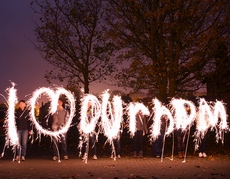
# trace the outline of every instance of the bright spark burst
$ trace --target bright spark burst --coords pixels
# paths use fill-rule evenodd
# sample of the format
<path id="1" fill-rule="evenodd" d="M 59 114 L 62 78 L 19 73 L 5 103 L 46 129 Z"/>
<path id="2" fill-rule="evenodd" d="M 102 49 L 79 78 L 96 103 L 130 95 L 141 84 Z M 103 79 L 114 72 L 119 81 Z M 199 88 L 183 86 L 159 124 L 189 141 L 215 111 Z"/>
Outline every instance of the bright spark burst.
<path id="1" fill-rule="evenodd" d="M 198 111 L 196 123 L 197 123 L 196 130 L 197 128 L 196 134 L 195 132 L 197 138 L 201 137 L 202 139 L 206 133 L 207 133 L 208 129 L 215 130 L 216 132 L 216 141 L 220 140 L 219 139 L 223 142 L 223 131 L 228 129 L 227 118 L 227 116 L 225 108 L 223 103 L 219 101 L 218 101 L 213 105 L 210 101 L 210 104 L 209 104 L 204 100 L 206 99 L 201 98 L 199 102 L 199 109 Z"/>
<path id="2" fill-rule="evenodd" d="M 189 128 L 190 128 L 194 121 L 196 117 L 196 108 L 194 104 L 190 101 L 182 99 L 177 99 L 173 98 L 170 103 L 172 107 L 172 114 L 174 114 L 174 118 L 176 127 L 176 129 L 181 129 L 184 131 Z"/>
<path id="3" fill-rule="evenodd" d="M 36 129 L 41 133 L 48 136 L 56 138 L 61 135 L 67 132 L 70 127 L 72 120 L 75 114 L 75 100 L 73 95 L 68 91 L 61 87 L 57 87 L 56 91 L 55 93 L 52 89 L 43 87 L 43 88 L 38 89 L 34 92 L 32 97 L 29 102 L 31 110 L 30 111 L 31 118 L 33 123 L 34 124 Z M 57 131 L 52 131 L 45 129 L 40 125 L 36 119 L 34 111 L 35 111 L 35 106 L 37 102 L 37 98 L 38 100 L 42 94 L 46 94 L 49 98 L 51 102 L 50 111 L 49 113 L 52 115 L 53 114 L 56 112 L 58 104 L 58 100 L 61 94 L 65 95 L 67 99 L 70 106 L 70 114 L 67 120 L 65 125 L 60 129 Z"/>
<path id="4" fill-rule="evenodd" d="M 15 105 L 17 102 L 18 101 L 16 93 L 17 90 L 14 88 L 16 84 L 12 83 L 12 87 L 7 89 L 6 91 L 8 91 L 8 107 L 6 121 L 6 133 L 7 139 L 10 145 L 15 146 L 16 146 L 20 145 L 17 133 L 16 123 L 15 118 Z"/>
<path id="5" fill-rule="evenodd" d="M 153 105 L 154 103 L 153 112 L 155 115 L 153 117 L 153 123 L 150 127 L 150 132 L 151 132 L 150 136 L 151 138 L 150 140 L 154 141 L 158 136 L 160 134 L 161 124 L 161 119 L 163 116 L 167 116 L 167 120 L 169 120 L 169 125 L 166 132 L 166 135 L 168 135 L 173 131 L 174 127 L 174 120 L 172 115 L 169 109 L 162 105 L 162 103 L 157 99 L 153 99 Z"/>
<path id="6" fill-rule="evenodd" d="M 81 104 L 80 121 L 80 126 L 79 124 L 80 129 L 80 133 L 89 134 L 94 131 L 98 121 L 101 115 L 101 105 L 99 101 L 95 96 L 90 94 L 86 94 L 81 100 L 82 101 Z M 90 105 L 90 112 L 89 109 L 89 103 Z"/>
<path id="7" fill-rule="evenodd" d="M 136 116 L 140 110 L 143 116 L 144 115 L 148 115 L 146 116 L 150 115 L 149 109 L 143 104 L 138 102 L 133 103 L 133 102 L 129 104 L 127 108 L 129 117 L 128 122 L 129 120 L 129 129 L 131 137 L 133 137 L 136 131 Z"/>
<path id="8" fill-rule="evenodd" d="M 122 120 L 123 114 L 122 101 L 120 96 L 114 96 L 113 99 L 113 103 L 112 101 L 113 106 L 111 106 L 111 104 L 109 100 L 110 96 L 110 95 L 107 90 L 102 95 L 102 107 L 101 122 L 105 137 L 106 135 L 108 139 L 110 143 L 111 143 L 113 139 L 117 138 L 120 131 Z"/>
<path id="9" fill-rule="evenodd" d="M 197 146 L 201 137 L 202 139 L 209 129 L 216 131 L 216 141 L 224 141 L 224 132 L 228 131 L 229 127 L 227 121 L 228 116 L 224 105 L 222 101 L 211 102 L 207 102 L 202 97 L 199 101 L 199 105 L 196 112 L 196 107 L 191 101 L 180 99 L 175 99 L 173 98 L 170 103 L 169 107 L 164 106 L 158 99 L 153 99 L 152 101 L 154 105 L 151 117 L 154 123 L 150 127 L 150 139 L 154 141 L 160 133 L 161 124 L 161 119 L 163 116 L 167 116 L 167 126 L 166 135 L 171 134 L 176 129 L 189 130 L 193 123 L 196 122 L 195 141 Z M 72 120 L 75 114 L 75 98 L 73 94 L 63 88 L 58 87 L 54 90 L 43 87 L 35 91 L 29 101 L 30 113 L 31 119 L 37 131 L 42 134 L 57 138 L 61 135 L 67 132 L 71 125 Z M 123 121 L 123 110 L 121 96 L 114 96 L 111 104 L 109 92 L 106 91 L 101 94 L 102 99 L 101 103 L 96 96 L 87 93 L 81 100 L 81 105 L 79 129 L 80 133 L 84 137 L 88 136 L 91 133 L 95 133 L 95 128 L 98 127 L 99 131 L 105 135 L 111 143 L 112 139 L 117 138 L 120 131 L 121 124 Z M 65 95 L 68 101 L 70 108 L 70 115 L 65 125 L 59 131 L 52 131 L 44 129 L 37 121 L 34 112 L 37 101 L 42 94 L 46 94 L 51 102 L 49 114 L 51 115 L 56 112 L 60 95 Z M 18 102 L 16 93 L 15 84 L 12 82 L 12 87 L 7 89 L 8 97 L 7 104 L 8 102 L 8 107 L 6 121 L 6 135 L 7 142 L 14 147 L 20 145 L 18 139 L 15 118 L 15 104 Z M 136 130 L 136 116 L 139 111 L 144 115 L 149 116 L 150 114 L 149 109 L 144 104 L 136 102 L 136 103 L 130 102 L 126 109 L 128 117 L 130 136 L 133 137 Z"/>

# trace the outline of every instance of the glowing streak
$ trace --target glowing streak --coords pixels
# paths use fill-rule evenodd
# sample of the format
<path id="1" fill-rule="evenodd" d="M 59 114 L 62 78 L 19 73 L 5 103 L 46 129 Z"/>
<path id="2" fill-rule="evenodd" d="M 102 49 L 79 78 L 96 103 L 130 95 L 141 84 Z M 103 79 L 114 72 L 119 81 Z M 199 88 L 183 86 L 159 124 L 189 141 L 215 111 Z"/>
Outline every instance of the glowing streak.
<path id="1" fill-rule="evenodd" d="M 172 106 L 172 110 L 174 115 L 174 119 L 176 124 L 176 128 L 179 129 L 185 130 L 189 127 L 191 127 L 191 126 L 194 121 L 196 117 L 196 108 L 194 104 L 190 101 L 185 100 L 181 99 L 175 99 L 173 98 L 170 103 Z M 186 104 L 189 109 L 189 114 L 185 107 L 186 106 Z"/>
<path id="2" fill-rule="evenodd" d="M 148 109 L 144 104 L 140 103 L 136 102 L 138 103 L 130 103 L 128 107 L 127 107 L 129 118 L 129 129 L 131 137 L 133 137 L 136 131 L 136 116 L 139 111 L 141 111 L 143 115 L 150 115 L 150 113 Z"/>
<path id="3" fill-rule="evenodd" d="M 217 101 L 214 106 L 214 120 L 213 124 L 211 121 L 211 126 L 213 127 L 218 124 L 218 119 L 221 119 L 221 122 L 219 123 L 219 127 L 221 130 L 228 129 L 227 118 L 226 110 L 225 107 L 222 102 L 218 101 Z"/>
<path id="4" fill-rule="evenodd" d="M 36 129 L 41 133 L 45 135 L 49 135 L 49 136 L 57 138 L 58 136 L 67 132 L 70 127 L 72 120 L 75 114 L 75 100 L 73 95 L 68 91 L 63 88 L 59 87 L 56 89 L 56 93 L 52 90 L 48 88 L 43 88 L 45 87 L 38 89 L 34 92 L 32 97 L 29 102 L 31 108 L 30 113 L 32 121 L 34 124 Z M 45 129 L 37 122 L 34 111 L 35 111 L 35 107 L 37 99 L 42 95 L 40 94 L 45 94 L 50 98 L 51 102 L 50 114 L 54 114 L 56 112 L 58 104 L 58 100 L 61 94 L 65 95 L 70 105 L 70 114 L 66 122 L 66 123 L 60 130 L 56 131 L 50 131 Z"/>
<path id="5" fill-rule="evenodd" d="M 82 131 L 83 133 L 88 134 L 89 134 L 94 131 L 94 130 L 101 115 L 101 105 L 97 98 L 93 95 L 89 94 L 86 94 L 82 99 L 81 106 L 80 119 L 81 117 L 80 124 L 80 132 Z M 89 102 L 91 105 L 91 111 L 89 115 L 88 113 L 88 106 Z"/>
<path id="6" fill-rule="evenodd" d="M 170 103 L 172 111 L 165 107 L 157 99 L 153 99 L 154 106 L 153 111 L 153 123 L 150 127 L 151 135 L 151 139 L 155 140 L 160 133 L 161 121 L 162 116 L 167 116 L 169 123 L 166 133 L 166 135 L 170 134 L 174 129 L 174 124 L 176 128 L 186 130 L 194 121 L 195 115 L 197 114 L 196 122 L 197 124 L 195 133 L 197 140 L 205 135 L 209 128 L 216 130 L 216 136 L 217 142 L 220 138 L 223 143 L 223 131 L 228 129 L 227 117 L 226 110 L 222 102 L 218 101 L 215 103 L 207 103 L 204 99 L 200 99 L 199 104 L 199 109 L 197 113 L 194 105 L 192 102 L 181 99 L 173 99 Z M 56 92 L 48 88 L 40 88 L 34 92 L 32 97 L 29 102 L 31 119 L 39 133 L 43 133 L 52 137 L 57 137 L 67 132 L 70 126 L 75 113 L 75 100 L 73 95 L 63 88 L 56 88 Z M 102 105 L 94 95 L 86 95 L 82 100 L 80 127 L 80 131 L 85 135 L 87 135 L 94 132 L 96 126 L 99 122 L 99 118 L 102 117 L 102 122 L 98 126 L 100 131 L 102 126 L 103 131 L 110 141 L 118 136 L 119 131 L 122 120 L 122 102 L 120 96 L 114 96 L 112 106 L 109 100 L 110 96 L 107 91 L 102 94 Z M 59 96 L 63 94 L 67 97 L 70 108 L 70 114 L 66 124 L 59 131 L 50 131 L 42 128 L 35 118 L 35 114 L 34 112 L 36 103 L 41 94 L 46 94 L 51 101 L 51 104 L 49 114 L 54 114 L 57 109 Z M 15 122 L 15 104 L 17 101 L 16 91 L 14 87 L 15 83 L 12 83 L 12 88 L 7 89 L 8 95 L 8 106 L 6 122 L 6 130 L 7 142 L 14 146 L 20 145 L 19 144 Z M 139 111 L 141 111 L 143 115 L 149 115 L 149 109 L 141 103 L 130 103 L 127 108 L 127 112 L 129 116 L 129 128 L 131 136 L 132 137 L 136 131 L 136 116 Z M 88 110 L 88 104 L 91 103 L 91 112 L 89 117 Z M 190 110 L 189 114 L 185 109 L 186 104 Z M 175 121 L 172 115 L 174 115 Z"/>
<path id="7" fill-rule="evenodd" d="M 219 101 L 217 101 L 214 106 L 214 119 L 213 123 L 211 122 L 212 129 L 215 125 L 216 127 L 216 141 L 219 142 L 217 141 L 221 140 L 223 144 L 224 142 L 224 135 L 223 130 L 227 130 L 228 128 L 227 120 L 227 116 L 225 108 L 223 104 Z M 217 120 L 220 119 L 220 122 Z"/>
<path id="8" fill-rule="evenodd" d="M 15 120 L 15 105 L 17 102 L 17 100 L 16 91 L 14 87 L 15 85 L 16 84 L 12 83 L 13 86 L 9 89 L 6 90 L 9 92 L 8 102 L 8 106 L 6 122 L 7 130 L 7 135 L 6 135 L 9 139 L 10 145 L 16 146 L 19 145 L 19 141 L 17 133 L 16 125 Z"/>
<path id="9" fill-rule="evenodd" d="M 153 118 L 153 123 L 150 127 L 151 136 L 150 134 L 150 136 L 153 141 L 157 138 L 160 133 L 161 125 L 161 120 L 162 116 L 167 116 L 169 121 L 169 125 L 165 134 L 168 135 L 173 131 L 174 127 L 174 120 L 171 113 L 169 109 L 164 106 L 162 106 L 162 104 L 159 100 L 155 99 L 153 100 L 154 106 L 153 110 L 155 114 Z"/>
<path id="10" fill-rule="evenodd" d="M 110 94 L 106 90 L 102 95 L 102 113 L 101 117 L 102 121 L 102 126 L 105 136 L 107 136 L 110 143 L 112 142 L 112 139 L 119 137 L 118 135 L 119 133 L 122 121 L 123 112 L 122 103 L 121 97 L 117 96 L 114 96 L 113 99 L 113 110 L 109 101 Z"/>
<path id="11" fill-rule="evenodd" d="M 204 137 L 205 134 L 210 127 L 211 125 L 211 123 L 209 122 L 213 121 L 213 116 L 212 110 L 210 106 L 209 106 L 205 100 L 206 99 L 201 98 L 199 104 L 199 110 L 197 120 L 196 119 L 197 124 L 196 128 L 197 128 L 198 135 L 201 135 L 201 137 Z M 211 122 L 213 123 L 215 122 Z"/>
<path id="12" fill-rule="evenodd" d="M 199 140 L 200 136 L 202 139 L 210 127 L 212 131 L 214 129 L 216 132 L 216 141 L 217 143 L 219 139 L 220 140 L 223 142 L 224 138 L 223 135 L 223 130 L 227 130 L 228 128 L 227 120 L 227 116 L 225 108 L 223 104 L 219 101 L 216 102 L 214 106 L 212 105 L 208 105 L 208 103 L 202 98 L 201 98 L 199 103 L 200 103 L 199 107 L 199 111 L 197 121 L 197 127 L 196 136 Z M 220 122 L 219 120 L 220 118 Z"/>

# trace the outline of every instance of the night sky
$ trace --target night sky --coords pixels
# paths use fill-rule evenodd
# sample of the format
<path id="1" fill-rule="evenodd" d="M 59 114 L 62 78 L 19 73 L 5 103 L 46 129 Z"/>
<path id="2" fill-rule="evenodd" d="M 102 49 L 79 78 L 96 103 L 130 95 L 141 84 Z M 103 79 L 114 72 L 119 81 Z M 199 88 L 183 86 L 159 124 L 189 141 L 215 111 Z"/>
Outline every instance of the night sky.
<path id="1" fill-rule="evenodd" d="M 48 84 L 45 79 L 44 75 L 46 71 L 52 68 L 50 64 L 43 59 L 37 50 L 35 50 L 34 46 L 31 41 L 35 42 L 34 29 L 35 26 L 33 20 L 34 13 L 30 6 L 31 0 L 2 0 L 0 3 L 0 69 L 0 94 L 7 96 L 6 89 L 12 86 L 11 81 L 16 84 L 17 94 L 19 99 L 28 99 L 34 90 L 40 87 L 50 87 L 54 84 L 55 85 L 61 85 L 65 86 L 65 83 L 61 83 L 57 81 L 53 81 L 52 80 L 53 84 Z M 95 84 L 90 87 L 90 93 L 100 93 L 104 90 L 108 88 L 113 88 L 107 86 L 104 84 Z M 0 102 L 5 101 L 0 95 Z"/>

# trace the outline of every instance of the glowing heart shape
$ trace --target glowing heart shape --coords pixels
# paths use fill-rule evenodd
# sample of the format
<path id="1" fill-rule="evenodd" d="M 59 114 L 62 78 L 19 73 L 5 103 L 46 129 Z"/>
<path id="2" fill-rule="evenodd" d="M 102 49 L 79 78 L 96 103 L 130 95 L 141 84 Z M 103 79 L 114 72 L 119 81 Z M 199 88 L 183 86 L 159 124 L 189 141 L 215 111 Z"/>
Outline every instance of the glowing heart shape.
<path id="1" fill-rule="evenodd" d="M 69 129 L 73 118 L 75 113 L 75 100 L 73 95 L 68 91 L 63 88 L 59 87 L 55 90 L 57 91 L 55 92 L 49 88 L 42 87 L 44 88 L 37 89 L 30 100 L 31 112 L 30 110 L 31 116 L 32 119 L 31 119 L 34 124 L 36 129 L 41 133 L 45 135 L 48 135 L 57 138 L 59 135 L 67 133 L 68 129 Z M 62 94 L 66 96 L 68 101 L 69 101 L 70 107 L 70 113 L 69 117 L 66 122 L 66 123 L 62 128 L 57 131 L 50 131 L 46 129 L 45 129 L 40 125 L 36 119 L 34 111 L 35 111 L 35 107 L 37 99 L 42 95 L 40 94 L 45 94 L 50 98 L 51 102 L 50 110 L 50 114 L 54 114 L 56 112 L 58 104 L 58 100 L 60 96 Z"/>

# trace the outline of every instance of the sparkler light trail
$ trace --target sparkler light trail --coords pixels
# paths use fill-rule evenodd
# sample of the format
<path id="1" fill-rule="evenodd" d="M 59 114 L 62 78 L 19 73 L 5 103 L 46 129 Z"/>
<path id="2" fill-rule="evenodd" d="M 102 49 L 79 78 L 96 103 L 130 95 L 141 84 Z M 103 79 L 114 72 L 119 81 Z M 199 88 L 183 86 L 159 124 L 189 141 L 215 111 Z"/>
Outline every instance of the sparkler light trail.
<path id="1" fill-rule="evenodd" d="M 213 118 L 212 112 L 210 107 L 204 99 L 200 99 L 199 106 L 199 108 L 196 122 L 197 124 L 196 123 L 196 127 L 198 134 L 200 134 L 203 138 L 204 136 L 204 135 L 207 131 L 211 125 L 210 126 L 210 121 L 212 121 L 214 120 L 210 118 Z"/>
<path id="2" fill-rule="evenodd" d="M 97 140 L 99 132 L 97 134 L 95 131 L 97 124 L 99 129 L 100 127 L 98 123 L 98 122 L 101 115 L 101 105 L 99 101 L 95 96 L 90 94 L 86 94 L 81 100 L 80 122 L 79 127 L 78 125 L 80 132 L 79 143 L 78 148 L 80 149 L 79 156 L 81 156 L 82 154 L 82 150 L 84 143 L 85 145 L 85 153 L 83 154 L 83 160 L 86 164 L 88 160 L 89 145 L 90 135 L 95 135 L 96 138 L 95 142 Z"/>
<path id="3" fill-rule="evenodd" d="M 200 138 L 203 138 L 209 129 L 216 131 L 216 143 L 220 140 L 224 142 L 224 132 L 229 131 L 229 128 L 227 120 L 228 116 L 226 113 L 225 105 L 221 101 L 211 102 L 207 102 L 202 97 L 199 101 L 199 105 L 196 112 L 196 107 L 191 101 L 180 99 L 172 99 L 169 108 L 165 106 L 156 98 L 151 101 L 154 104 L 153 111 L 150 117 L 153 123 L 150 127 L 150 140 L 154 141 L 160 133 L 161 123 L 161 118 L 166 116 L 167 122 L 167 129 L 165 135 L 171 134 L 175 129 L 190 130 L 191 125 L 195 122 L 196 124 L 196 130 L 194 134 L 195 138 L 195 146 L 197 146 Z M 71 125 L 75 112 L 75 98 L 73 94 L 61 87 L 57 87 L 55 91 L 49 88 L 42 87 L 42 88 L 35 90 L 32 96 L 29 100 L 30 118 L 39 134 L 47 135 L 51 137 L 58 138 L 67 132 Z M 82 147 L 82 142 L 88 142 L 90 133 L 95 133 L 97 137 L 99 133 L 104 133 L 110 143 L 117 138 L 120 131 L 120 128 L 123 121 L 123 111 L 122 101 L 120 96 L 114 96 L 111 104 L 110 99 L 110 95 L 107 90 L 101 94 L 101 102 L 95 95 L 87 94 L 81 98 L 80 122 L 78 126 L 79 131 L 84 140 L 80 141 L 79 146 Z M 51 131 L 43 128 L 36 119 L 34 111 L 38 100 L 42 94 L 45 94 L 51 102 L 49 114 L 50 116 L 56 112 L 58 104 L 58 100 L 61 95 L 65 96 L 69 105 L 70 110 L 70 114 L 65 125 L 57 131 Z M 15 105 L 18 101 L 14 82 L 12 83 L 12 87 L 7 89 L 8 97 L 7 101 L 8 107 L 5 125 L 6 123 L 6 143 L 14 148 L 20 145 L 17 133 L 15 118 Z M 133 137 L 136 130 L 136 116 L 140 110 L 143 115 L 150 116 L 150 111 L 144 104 L 137 102 L 131 102 L 125 109 L 128 115 L 128 119 L 130 136 Z M 95 132 L 96 127 L 98 127 L 98 133 Z M 189 109 L 189 111 L 186 110 L 186 105 Z"/>
<path id="4" fill-rule="evenodd" d="M 127 108 L 128 112 L 127 112 L 129 116 L 128 120 L 129 122 L 129 129 L 131 137 L 133 137 L 136 131 L 136 116 L 139 111 L 142 111 L 140 112 L 144 115 L 148 115 L 146 116 L 150 115 L 149 109 L 143 104 L 138 102 L 133 103 L 133 102 L 129 104 Z"/>
<path id="5" fill-rule="evenodd" d="M 16 84 L 12 83 L 12 87 L 7 89 L 9 95 L 8 96 L 8 107 L 6 121 L 6 143 L 8 143 L 12 146 L 15 147 L 19 145 L 19 141 L 17 133 L 15 117 L 15 105 L 17 102 L 18 101 L 16 93 L 15 85 Z"/>
<path id="6" fill-rule="evenodd" d="M 190 101 L 181 99 L 177 99 L 173 98 L 170 103 L 172 107 L 172 114 L 174 114 L 174 118 L 176 126 L 176 129 L 182 129 L 182 131 L 184 131 L 189 128 L 193 123 L 196 117 L 196 108 L 194 104 Z"/>
<path id="7" fill-rule="evenodd" d="M 196 129 L 197 129 L 196 133 L 196 137 L 201 137 L 203 138 L 206 133 L 207 133 L 208 129 L 215 130 L 216 132 L 216 141 L 218 142 L 219 138 L 223 143 L 223 131 L 228 129 L 227 118 L 227 116 L 225 108 L 222 102 L 218 101 L 213 105 L 210 101 L 210 105 L 204 100 L 206 99 L 201 98 L 199 102 L 199 108 L 196 122 L 197 124 Z"/>
<path id="8" fill-rule="evenodd" d="M 216 101 L 214 107 L 214 121 L 213 125 L 211 121 L 211 126 L 214 127 L 216 125 L 220 126 L 218 127 L 222 130 L 229 128 L 228 127 L 227 120 L 227 116 L 226 109 L 222 102 L 218 101 Z M 221 120 L 219 123 L 218 125 L 218 123 L 218 119 L 222 119 Z"/>
<path id="9" fill-rule="evenodd" d="M 169 109 L 162 105 L 162 103 L 157 99 L 153 99 L 154 109 L 153 107 L 153 112 L 155 115 L 153 117 L 153 123 L 150 127 L 150 140 L 154 141 L 158 136 L 160 133 L 161 123 L 161 119 L 163 116 L 167 116 L 167 120 L 169 120 L 169 124 L 167 128 L 167 130 L 165 134 L 168 135 L 173 131 L 174 127 L 174 120 L 172 115 Z"/>
<path id="10" fill-rule="evenodd" d="M 110 102 L 109 101 L 110 93 L 109 95 L 108 91 L 105 91 L 102 95 L 102 110 L 101 119 L 101 123 L 103 130 L 104 135 L 107 136 L 108 139 L 110 143 L 111 143 L 113 139 L 117 138 L 119 133 L 122 121 L 123 113 L 122 102 L 121 97 L 117 96 L 114 96 L 113 99 L 113 109 Z"/>
<path id="11" fill-rule="evenodd" d="M 67 132 L 70 127 L 72 120 L 75 114 L 75 100 L 73 95 L 68 91 L 63 88 L 59 87 L 57 87 L 56 92 L 49 88 L 43 88 L 45 87 L 38 89 L 34 92 L 32 97 L 29 102 L 31 110 L 30 111 L 31 118 L 34 125 L 38 132 L 51 137 L 57 138 L 61 135 Z M 41 94 L 45 94 L 49 97 L 51 101 L 50 112 L 51 115 L 55 113 L 57 109 L 58 104 L 58 100 L 60 96 L 61 95 L 65 95 L 67 99 L 70 106 L 70 113 L 69 117 L 66 122 L 64 126 L 60 129 L 56 131 L 52 131 L 45 129 L 40 125 L 36 119 L 34 111 L 35 111 L 35 107 L 37 100 L 41 95 Z"/>
<path id="12" fill-rule="evenodd" d="M 80 133 L 89 134 L 94 131 L 98 121 L 101 115 L 101 105 L 99 101 L 96 96 L 90 94 L 86 94 L 81 100 L 82 101 L 81 104 L 80 121 L 80 126 L 79 124 L 80 129 Z M 89 103 L 91 109 L 90 114 L 88 110 L 89 106 Z"/>

